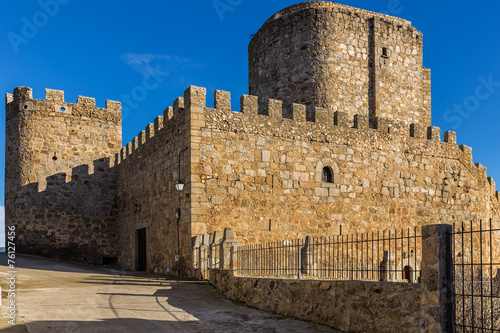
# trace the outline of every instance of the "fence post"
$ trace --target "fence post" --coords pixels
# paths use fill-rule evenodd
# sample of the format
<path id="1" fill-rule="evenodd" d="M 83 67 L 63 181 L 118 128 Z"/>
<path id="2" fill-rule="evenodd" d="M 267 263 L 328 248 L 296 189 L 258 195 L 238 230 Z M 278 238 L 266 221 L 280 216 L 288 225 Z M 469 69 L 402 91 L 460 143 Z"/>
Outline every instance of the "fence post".
<path id="1" fill-rule="evenodd" d="M 318 266 L 317 258 L 318 250 L 315 246 L 313 236 L 306 236 L 304 247 L 302 249 L 302 275 L 312 276 L 316 275 Z"/>
<path id="2" fill-rule="evenodd" d="M 427 298 L 428 306 L 427 310 L 430 315 L 435 318 L 439 325 L 436 329 L 444 333 L 453 333 L 454 312 L 454 302 L 452 290 L 452 225 L 442 224 L 440 225 L 431 225 L 422 227 L 422 262 L 421 266 L 422 272 L 422 285 Z"/>
<path id="3" fill-rule="evenodd" d="M 301 241 L 302 240 L 298 239 L 297 244 L 298 254 L 297 277 L 299 279 L 301 279 L 302 261 L 301 263 L 302 256 L 302 252 Z"/>
<path id="4" fill-rule="evenodd" d="M 216 268 L 220 268 L 220 253 L 219 248 L 220 244 L 222 241 L 222 232 L 218 231 L 215 231 L 213 237 L 212 243 L 210 247 L 210 252 L 209 257 L 210 255 L 210 260 L 209 267 L 212 269 Z M 219 251 L 219 253 L 216 252 Z"/>
<path id="5" fill-rule="evenodd" d="M 221 250 L 220 261 L 219 268 L 223 270 L 228 270 L 232 267 L 230 267 L 231 259 L 231 247 L 239 245 L 235 238 L 234 234 L 234 230 L 231 228 L 225 228 L 224 231 L 224 235 L 223 240 L 220 246 Z"/>
<path id="6" fill-rule="evenodd" d="M 392 252 L 390 251 L 384 251 L 383 254 L 383 259 L 381 263 L 380 264 L 379 275 L 379 280 L 382 282 L 386 282 L 391 281 L 393 280 L 393 276 L 395 273 L 393 270 L 393 265 L 394 267 Z"/>
<path id="7" fill-rule="evenodd" d="M 237 276 L 240 275 L 240 262 L 238 256 L 240 249 L 239 245 L 236 244 L 231 247 L 230 252 L 231 259 L 230 264 L 230 272 L 231 270 L 233 276 Z"/>
<path id="8" fill-rule="evenodd" d="M 199 248 L 199 257 L 200 255 L 199 264 L 201 276 L 201 279 L 205 279 L 208 278 L 207 269 L 208 271 L 208 265 L 209 257 L 208 259 L 209 251 L 210 239 L 210 235 L 203 235 L 202 238 L 202 244 Z"/>
<path id="9" fill-rule="evenodd" d="M 213 238 L 209 247 L 208 260 L 208 265 L 209 277 L 210 281 L 214 281 L 215 280 L 214 269 L 220 268 L 219 267 L 220 259 L 220 255 L 218 254 L 220 245 L 220 243 L 222 240 L 222 233 L 219 231 L 215 231 L 213 235 Z"/>
<path id="10" fill-rule="evenodd" d="M 195 236 L 193 237 L 192 238 L 192 264 L 193 262 L 192 269 L 192 276 L 197 277 L 199 278 L 197 270 L 201 269 L 200 268 L 199 263 L 199 252 L 202 240 L 202 236 Z"/>

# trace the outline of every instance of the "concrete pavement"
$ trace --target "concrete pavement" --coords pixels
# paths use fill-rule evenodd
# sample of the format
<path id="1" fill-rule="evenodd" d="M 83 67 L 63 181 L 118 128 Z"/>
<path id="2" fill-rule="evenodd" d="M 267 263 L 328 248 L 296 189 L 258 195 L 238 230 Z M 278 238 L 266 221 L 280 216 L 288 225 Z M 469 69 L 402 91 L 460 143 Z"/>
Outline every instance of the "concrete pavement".
<path id="1" fill-rule="evenodd" d="M 0 332 L 160 332 L 283 332 L 338 332 L 327 327 L 271 314 L 237 305 L 222 296 L 206 282 L 185 280 L 111 269 L 71 264 L 29 256 L 17 256 L 16 291 L 17 317 L 15 326 L 10 325 L 7 321 L 8 302 L 7 298 L 8 276 L 7 258 L 5 254 L 0 254 L 0 284 L 2 288 L 2 302 L 0 322 Z"/>

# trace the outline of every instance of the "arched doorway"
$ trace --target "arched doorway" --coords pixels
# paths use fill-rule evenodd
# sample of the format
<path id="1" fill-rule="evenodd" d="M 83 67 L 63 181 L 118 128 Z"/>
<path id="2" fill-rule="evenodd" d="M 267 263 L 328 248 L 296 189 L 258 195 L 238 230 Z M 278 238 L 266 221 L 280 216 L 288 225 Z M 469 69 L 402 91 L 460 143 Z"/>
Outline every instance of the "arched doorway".
<path id="1" fill-rule="evenodd" d="M 403 280 L 406 280 L 411 283 L 412 282 L 411 273 L 411 268 L 409 266 L 405 266 L 403 270 Z"/>

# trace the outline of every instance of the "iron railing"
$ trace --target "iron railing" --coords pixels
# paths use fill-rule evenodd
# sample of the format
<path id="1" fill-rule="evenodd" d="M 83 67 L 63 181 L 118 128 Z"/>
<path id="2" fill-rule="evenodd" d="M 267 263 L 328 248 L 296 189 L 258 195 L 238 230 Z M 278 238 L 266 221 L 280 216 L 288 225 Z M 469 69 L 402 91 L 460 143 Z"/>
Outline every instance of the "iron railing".
<path id="1" fill-rule="evenodd" d="M 459 226 L 454 226 L 453 237 L 453 294 L 455 309 L 455 331 L 459 333 L 466 332 L 500 332 L 500 242 L 500 229 L 494 228 L 490 219 L 489 225 L 484 226 L 483 222 L 473 223 L 463 223 Z"/>
<path id="2" fill-rule="evenodd" d="M 236 273 L 242 276 L 279 277 L 292 278 L 311 278 L 335 280 L 359 280 L 382 281 L 419 282 L 420 275 L 421 243 L 421 236 L 417 228 L 411 229 L 393 231 L 383 231 L 368 233 L 342 235 L 314 238 L 309 236 L 304 240 L 289 240 L 253 245 L 242 246 L 236 250 Z"/>

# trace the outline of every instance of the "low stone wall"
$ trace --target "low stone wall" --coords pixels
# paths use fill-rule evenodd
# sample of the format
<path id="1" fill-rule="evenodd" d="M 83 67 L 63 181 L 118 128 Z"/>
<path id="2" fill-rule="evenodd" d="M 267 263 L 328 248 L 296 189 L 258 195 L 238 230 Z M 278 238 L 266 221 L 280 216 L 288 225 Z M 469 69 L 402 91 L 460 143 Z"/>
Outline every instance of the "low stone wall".
<path id="1" fill-rule="evenodd" d="M 206 269 L 211 282 L 219 292 L 232 300 L 261 310 L 327 325 L 346 332 L 409 332 L 428 333 L 451 332 L 454 313 L 450 282 L 451 272 L 451 242 L 448 236 L 451 232 L 451 225 L 432 225 L 422 227 L 422 243 L 421 284 L 391 282 L 296 279 L 257 277 L 243 277 L 236 274 L 239 263 L 235 253 L 236 244 L 232 230 L 226 230 L 220 246 L 220 261 L 217 269 Z"/>
<path id="2" fill-rule="evenodd" d="M 427 294 L 422 284 L 348 281 L 329 281 L 235 277 L 225 270 L 213 270 L 212 275 L 212 282 L 219 292 L 234 301 L 265 311 L 327 325 L 340 330 L 350 332 L 439 332 L 440 321 L 439 307 L 435 306 L 437 300 L 432 299 L 432 294 Z"/>

